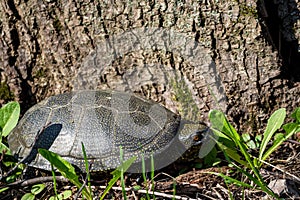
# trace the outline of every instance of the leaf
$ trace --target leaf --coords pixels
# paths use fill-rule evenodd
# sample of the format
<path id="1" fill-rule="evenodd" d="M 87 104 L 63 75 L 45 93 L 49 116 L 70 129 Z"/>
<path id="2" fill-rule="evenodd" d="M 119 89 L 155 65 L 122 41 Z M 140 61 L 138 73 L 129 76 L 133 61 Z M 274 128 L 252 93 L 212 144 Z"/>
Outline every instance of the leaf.
<path id="1" fill-rule="evenodd" d="M 237 143 L 237 141 L 240 141 L 240 136 L 237 132 L 235 128 L 229 123 L 225 116 L 221 111 L 215 110 L 211 110 L 209 113 L 209 117 L 210 121 L 212 124 L 212 128 L 214 128 L 220 131 L 230 138 L 234 140 L 235 143 Z"/>
<path id="2" fill-rule="evenodd" d="M 240 164 L 246 166 L 244 167 L 249 167 L 249 165 L 246 161 L 242 159 L 242 157 L 235 149 L 227 148 L 223 146 L 222 149 L 230 158 L 234 160 Z"/>
<path id="3" fill-rule="evenodd" d="M 20 106 L 18 102 L 9 102 L 0 109 L 0 123 L 1 135 L 4 137 L 6 137 L 12 130 L 17 124 L 19 118 L 20 112 Z"/>
<path id="4" fill-rule="evenodd" d="M 204 162 L 205 166 L 212 166 L 215 161 L 216 161 L 217 157 L 217 150 L 215 146 L 208 154 L 208 155 L 204 157 Z"/>
<path id="5" fill-rule="evenodd" d="M 247 152 L 247 148 L 245 144 L 241 141 L 240 136 L 235 129 L 227 120 L 225 116 L 221 111 L 213 110 L 209 112 L 209 117 L 213 127 L 217 129 L 212 128 L 212 129 L 217 130 L 215 129 L 219 130 L 224 133 L 231 139 L 233 140 L 235 144 L 239 149 L 245 158 L 246 161 L 248 162 L 249 166 L 245 165 L 250 168 L 252 169 L 255 175 L 259 180 L 259 181 L 263 181 L 261 175 L 260 175 L 258 170 L 254 164 L 249 153 Z M 227 149 L 228 153 L 232 158 L 236 160 L 239 159 L 239 162 L 242 162 L 242 160 L 238 158 L 241 157 L 237 154 L 233 154 L 234 150 L 231 146 L 231 151 Z M 233 157 L 236 155 L 238 157 Z"/>
<path id="6" fill-rule="evenodd" d="M 61 193 L 61 194 L 63 197 L 63 199 L 68 199 L 70 196 L 71 198 L 72 192 L 71 190 L 66 190 Z"/>
<path id="7" fill-rule="evenodd" d="M 297 123 L 300 123 L 300 107 L 298 107 L 298 109 L 297 107 L 293 113 L 292 113 L 291 117 L 296 120 Z"/>
<path id="8" fill-rule="evenodd" d="M 300 128 L 300 125 L 297 123 L 288 123 L 284 125 L 283 124 L 283 128 L 287 134 L 293 133 L 291 134 L 293 134 L 297 132 Z"/>
<path id="9" fill-rule="evenodd" d="M 251 140 L 246 143 L 249 148 L 251 149 L 255 149 L 257 147 L 254 141 L 252 140 Z"/>
<path id="10" fill-rule="evenodd" d="M 1 193 L 11 188 L 8 187 L 5 187 L 0 189 L 0 193 Z"/>
<path id="11" fill-rule="evenodd" d="M 22 196 L 21 200 L 34 200 L 35 199 L 35 195 L 34 195 L 31 193 L 26 193 L 26 194 Z"/>
<path id="12" fill-rule="evenodd" d="M 244 142 L 246 142 L 250 141 L 251 137 L 250 136 L 248 133 L 244 133 L 243 135 L 242 133 L 242 138 Z"/>
<path id="13" fill-rule="evenodd" d="M 43 184 L 35 184 L 37 185 L 33 185 L 31 191 L 32 194 L 36 195 L 40 193 L 45 187 L 45 185 Z"/>
<path id="14" fill-rule="evenodd" d="M 263 160 L 262 158 L 268 143 L 272 137 L 273 135 L 282 125 L 286 116 L 286 112 L 285 108 L 281 108 L 273 113 L 269 119 L 267 125 L 266 129 L 263 135 L 264 135 L 261 145 L 259 153 L 259 160 Z"/>
<path id="15" fill-rule="evenodd" d="M 58 194 L 57 196 L 52 196 L 48 199 L 51 200 L 63 200 L 62 194 Z"/>
<path id="16" fill-rule="evenodd" d="M 49 151 L 45 149 L 38 149 L 38 152 L 54 166 L 58 169 L 61 174 L 71 182 L 79 188 L 81 188 L 82 184 L 79 182 L 78 177 L 73 166 L 72 165 L 57 154 L 53 152 Z M 83 188 L 83 193 L 86 197 L 91 199 L 91 195 L 87 192 L 86 188 Z"/>

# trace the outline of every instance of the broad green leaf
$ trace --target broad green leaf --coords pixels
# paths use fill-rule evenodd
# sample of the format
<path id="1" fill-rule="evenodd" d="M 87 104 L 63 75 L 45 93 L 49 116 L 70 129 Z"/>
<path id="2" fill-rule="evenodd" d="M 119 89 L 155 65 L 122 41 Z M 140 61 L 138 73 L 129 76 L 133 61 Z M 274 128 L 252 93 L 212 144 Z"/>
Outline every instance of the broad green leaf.
<path id="1" fill-rule="evenodd" d="M 262 158 L 262 160 L 264 160 L 274 151 L 275 151 L 278 146 L 282 144 L 282 141 L 283 143 L 286 139 L 284 135 L 285 134 L 279 133 L 275 135 L 275 139 L 272 146 L 266 151 Z"/>
<path id="2" fill-rule="evenodd" d="M 64 199 L 68 199 L 70 196 L 71 198 L 72 192 L 71 190 L 66 190 L 61 193 L 61 194 L 63 198 Z"/>
<path id="3" fill-rule="evenodd" d="M 300 131 L 300 125 L 297 125 L 299 126 L 293 128 L 293 130 L 288 130 L 290 131 L 286 133 L 288 134 L 285 134 L 279 133 L 275 135 L 275 139 L 272 146 L 268 149 L 264 155 L 263 154 L 262 160 L 265 160 L 271 153 L 275 151 L 277 147 L 281 145 L 284 141 L 291 137 L 295 132 Z"/>
<path id="4" fill-rule="evenodd" d="M 280 108 L 282 109 L 279 109 L 272 114 L 268 121 L 266 129 L 263 135 L 264 135 L 261 145 L 259 153 L 259 159 L 262 160 L 266 147 L 273 135 L 282 125 L 286 116 L 286 112 L 285 108 Z"/>
<path id="5" fill-rule="evenodd" d="M 57 154 L 53 152 L 49 151 L 45 149 L 38 149 L 38 152 L 54 166 L 57 168 L 62 175 L 79 188 L 81 188 L 82 184 L 79 182 L 78 177 L 73 166 L 72 165 Z M 91 199 L 91 196 L 87 191 L 85 187 L 82 192 L 87 198 Z"/>
<path id="6" fill-rule="evenodd" d="M 45 185 L 43 184 L 35 184 L 37 185 L 33 185 L 31 191 L 31 193 L 35 195 L 39 194 L 43 189 L 44 191 Z"/>
<path id="7" fill-rule="evenodd" d="M 34 195 L 31 193 L 27 193 L 23 195 L 21 199 L 22 200 L 34 200 L 35 199 L 35 195 Z"/>
<path id="8" fill-rule="evenodd" d="M 256 147 L 256 145 L 254 141 L 252 140 L 251 140 L 246 143 L 249 148 L 251 149 L 255 149 Z"/>
<path id="9" fill-rule="evenodd" d="M 211 130 L 216 130 L 218 131 L 213 131 L 213 132 L 215 136 L 211 137 L 211 139 L 216 140 L 217 137 L 218 139 L 218 141 L 223 142 L 221 143 L 228 147 L 232 148 L 236 148 L 236 146 L 232 139 L 231 139 L 226 135 L 220 131 L 216 129 L 211 128 Z"/>
<path id="10" fill-rule="evenodd" d="M 297 123 L 300 123 L 300 107 L 298 107 L 298 109 L 297 107 L 293 113 L 292 113 L 291 117 L 296 120 Z"/>
<path id="11" fill-rule="evenodd" d="M 207 154 L 208 155 L 204 157 L 204 164 L 207 166 L 212 166 L 215 161 L 216 163 L 217 155 L 217 151 L 216 147 L 213 147 L 211 151 Z"/>
<path id="12" fill-rule="evenodd" d="M 283 124 L 283 128 L 287 134 L 291 134 L 289 133 L 293 134 L 297 132 L 300 128 L 300 124 L 296 123 L 288 123 L 284 125 Z"/>
<path id="13" fill-rule="evenodd" d="M 1 135 L 4 137 L 6 137 L 12 130 L 17 124 L 19 118 L 20 112 L 20 107 L 19 103 L 15 102 L 9 102 L 0 109 L 0 127 Z"/>
<path id="14" fill-rule="evenodd" d="M 48 199 L 51 200 L 63 200 L 62 194 L 58 194 L 57 196 L 52 196 Z"/>
<path id="15" fill-rule="evenodd" d="M 209 117 L 212 124 L 212 127 L 226 134 L 229 138 L 233 140 L 235 144 L 239 149 L 248 163 L 251 169 L 254 173 L 259 179 L 261 181 L 262 181 L 262 177 L 260 175 L 258 170 L 254 164 L 249 153 L 247 152 L 247 148 L 245 144 L 241 140 L 239 135 L 235 129 L 233 127 L 227 120 L 225 116 L 221 111 L 213 110 L 209 112 Z M 237 159 L 241 156 L 235 157 L 232 153 L 232 148 L 230 148 L 231 150 L 227 150 L 229 155 L 232 156 L 232 159 Z"/>
<path id="16" fill-rule="evenodd" d="M 132 187 L 134 191 L 141 190 L 143 188 L 139 185 L 136 185 L 132 186 Z"/>
<path id="17" fill-rule="evenodd" d="M 62 175 L 69 179 L 77 181 L 78 177 L 75 172 L 75 170 L 73 166 L 68 162 L 62 158 L 57 154 L 53 152 L 49 151 L 45 149 L 39 149 L 38 152 L 54 166 L 60 171 L 61 171 Z"/>
<path id="18" fill-rule="evenodd" d="M 127 160 L 120 166 L 118 168 L 112 172 L 110 173 L 114 176 L 113 177 L 109 182 L 107 187 L 100 198 L 100 200 L 104 199 L 106 195 L 108 192 L 116 182 L 120 179 L 121 175 L 121 170 L 123 167 L 123 171 L 126 172 L 128 169 L 136 159 L 138 157 L 132 157 Z"/>
<path id="19" fill-rule="evenodd" d="M 244 142 L 246 142 L 250 141 L 251 137 L 250 136 L 248 133 L 244 133 L 243 135 L 242 133 L 242 138 Z"/>
<path id="20" fill-rule="evenodd" d="M 262 135 L 260 134 L 261 135 L 256 135 L 255 138 L 256 143 L 257 142 L 261 142 L 262 140 Z"/>
<path id="21" fill-rule="evenodd" d="M 222 149 L 230 158 L 234 160 L 240 164 L 246 166 L 244 167 L 249 167 L 249 163 L 248 163 L 244 160 L 243 159 L 241 155 L 235 150 L 230 148 L 225 148 L 223 147 Z"/>
<path id="22" fill-rule="evenodd" d="M 219 141 L 216 141 L 221 150 L 225 153 L 232 159 L 241 164 L 247 167 L 249 167 L 248 163 L 246 161 L 242 159 L 241 155 L 239 154 L 235 148 L 228 147 L 228 146 Z M 215 133 L 219 132 L 218 130 L 214 129 L 212 129 Z"/>
<path id="23" fill-rule="evenodd" d="M 225 116 L 221 111 L 215 110 L 211 110 L 209 113 L 209 118 L 212 125 L 212 128 L 214 128 L 222 132 L 227 136 L 236 142 L 239 141 L 240 141 L 240 136 L 235 129 L 228 121 Z"/>

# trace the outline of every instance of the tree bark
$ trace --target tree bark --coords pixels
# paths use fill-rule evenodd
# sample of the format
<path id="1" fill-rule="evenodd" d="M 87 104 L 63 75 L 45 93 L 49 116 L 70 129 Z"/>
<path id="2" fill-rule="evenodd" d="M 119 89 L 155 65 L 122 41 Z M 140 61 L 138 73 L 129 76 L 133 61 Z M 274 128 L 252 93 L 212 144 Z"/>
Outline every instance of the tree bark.
<path id="1" fill-rule="evenodd" d="M 172 110 L 185 110 L 178 107 L 177 100 L 178 90 L 187 87 L 195 104 L 200 111 L 196 118 L 206 121 L 208 110 L 220 106 L 241 131 L 261 131 L 271 113 L 281 107 L 286 107 L 289 113 L 299 105 L 300 88 L 296 57 L 299 38 L 299 20 L 293 12 L 299 13 L 299 2 L 289 0 L 289 4 L 277 0 L 277 4 L 267 5 L 262 1 L 246 0 L 235 1 L 229 0 L 216 1 L 212 0 L 194 1 L 140 1 L 131 2 L 80 0 L 71 1 L 63 0 L 54 1 L 48 0 L 39 1 L 29 0 L 24 1 L 4 0 L 0 3 L 0 54 L 1 91 L 9 91 L 13 93 L 13 99 L 20 101 L 24 110 L 48 96 L 78 88 L 127 90 L 139 93 L 164 104 Z M 277 33 L 269 27 L 271 23 L 269 6 L 277 5 L 277 14 L 278 24 L 282 24 L 288 15 L 291 19 L 286 26 L 295 27 L 287 31 L 293 35 L 291 39 L 274 38 Z M 130 38 L 135 44 L 123 43 L 130 30 L 134 33 L 138 34 L 138 38 Z M 292 50 L 284 55 L 286 40 L 293 43 Z M 280 6 L 289 8 L 288 12 L 281 16 Z M 197 57 L 195 49 L 201 51 L 202 58 Z M 171 38 L 169 43 L 164 33 Z M 138 42 L 145 47 L 135 46 Z M 8 100 L 3 98 L 1 104 Z M 153 28 L 161 28 L 155 32 Z M 164 77 L 167 70 L 168 78 Z M 156 38 L 158 42 L 151 43 Z M 154 44 L 151 48 L 147 44 Z M 185 50 L 193 53 L 188 54 Z M 175 39 L 174 35 L 180 38 Z"/>

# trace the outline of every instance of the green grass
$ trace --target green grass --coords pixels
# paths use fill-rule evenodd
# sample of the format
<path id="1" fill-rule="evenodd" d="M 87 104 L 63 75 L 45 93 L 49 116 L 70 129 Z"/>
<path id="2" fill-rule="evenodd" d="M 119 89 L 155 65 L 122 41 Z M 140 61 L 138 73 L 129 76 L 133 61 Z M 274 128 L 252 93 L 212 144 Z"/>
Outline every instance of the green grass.
<path id="1" fill-rule="evenodd" d="M 245 138 L 241 137 L 241 134 L 238 134 L 236 130 L 228 121 L 225 116 L 221 111 L 213 110 L 209 113 L 209 118 L 212 124 L 211 130 L 220 138 L 216 142 L 225 155 L 227 161 L 235 167 L 240 172 L 249 179 L 263 191 L 275 198 L 279 198 L 267 185 L 263 179 L 259 171 L 265 161 L 277 148 L 281 144 L 297 132 L 300 131 L 300 110 L 298 107 L 291 116 L 295 121 L 284 125 L 283 124 L 286 117 L 286 110 L 283 108 L 274 112 L 269 119 L 260 144 L 259 146 L 259 156 L 257 157 L 249 153 L 249 146 L 244 142 Z M 233 178 L 220 173 L 214 173 L 235 184 L 244 187 L 253 188 L 253 186 Z M 285 129 L 285 133 L 278 132 L 281 128 Z"/>
<path id="2" fill-rule="evenodd" d="M 269 188 L 259 172 L 268 158 L 280 145 L 294 134 L 300 131 L 300 108 L 298 108 L 292 113 L 291 117 L 294 121 L 284 124 L 286 116 L 286 110 L 283 108 L 274 112 L 269 119 L 263 135 L 257 136 L 252 140 L 249 133 L 239 134 L 233 126 L 228 121 L 223 113 L 217 110 L 210 111 L 209 116 L 212 125 L 211 129 L 218 137 L 218 141 L 215 141 L 224 154 L 226 159 L 230 165 L 234 166 L 238 172 L 251 181 L 249 182 L 242 181 L 232 177 L 230 177 L 221 173 L 209 172 L 222 177 L 229 183 L 233 183 L 243 188 L 251 188 L 260 189 L 271 196 L 278 199 L 279 197 Z M 50 151 L 43 149 L 39 149 L 39 153 L 44 157 L 65 177 L 81 191 L 84 199 L 93 199 L 93 194 L 91 188 L 89 167 L 88 160 L 83 143 L 82 143 L 82 150 L 85 162 L 87 177 L 84 183 L 80 182 L 73 166 L 58 155 Z M 0 108 L 0 143 L 2 152 L 10 153 L 10 151 L 3 141 L 9 134 L 16 125 L 19 117 L 20 107 L 17 102 L 11 102 Z M 106 195 L 115 183 L 121 179 L 123 198 L 126 199 L 126 195 L 124 174 L 135 160 L 136 156 L 123 162 L 123 151 L 120 147 L 120 152 L 121 166 L 112 172 L 113 177 L 109 182 L 107 187 L 103 193 L 100 199 L 104 199 Z M 37 184 L 31 187 L 31 191 L 23 195 L 22 199 L 33 199 L 44 190 L 44 184 Z M 58 194 L 54 170 L 52 172 L 53 177 L 54 191 L 55 195 L 50 199 L 65 199 L 71 196 L 71 191 L 67 190 Z M 154 160 L 151 156 L 151 170 L 150 175 L 151 185 L 154 185 Z M 148 190 L 145 165 L 144 161 L 142 161 L 142 173 L 147 192 Z M 14 181 L 21 172 L 17 171 L 5 179 L 7 183 Z M 146 193 L 146 199 L 155 199 L 154 193 L 150 194 Z M 11 161 L 8 162 L 5 156 L 2 164 L 11 165 Z M 249 149 L 258 150 L 258 156 L 255 156 Z M 0 193 L 10 188 L 1 187 Z M 176 193 L 176 185 L 174 182 L 174 196 Z"/>

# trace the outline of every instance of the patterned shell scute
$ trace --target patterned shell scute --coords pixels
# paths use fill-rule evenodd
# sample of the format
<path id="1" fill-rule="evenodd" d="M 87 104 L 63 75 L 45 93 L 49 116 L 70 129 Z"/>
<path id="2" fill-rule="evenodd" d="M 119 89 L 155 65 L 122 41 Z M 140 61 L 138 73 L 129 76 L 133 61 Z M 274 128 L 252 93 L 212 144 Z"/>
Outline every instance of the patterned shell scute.
<path id="1" fill-rule="evenodd" d="M 49 150 L 55 152 L 73 164 L 84 170 L 84 164 L 81 143 L 85 145 L 88 160 L 92 163 L 92 169 L 97 171 L 114 168 L 120 165 L 120 146 L 123 150 L 124 160 L 134 156 L 138 157 L 137 161 L 141 160 L 142 152 L 146 158 L 153 154 L 160 153 L 165 150 L 175 137 L 177 133 L 180 122 L 180 117 L 157 103 L 139 97 L 135 95 L 122 92 L 110 91 L 79 91 L 50 97 L 29 109 L 9 137 L 8 142 L 10 147 L 14 153 L 18 152 L 20 157 L 25 157 L 32 154 L 32 148 L 37 142 L 36 148 L 49 148 Z M 49 170 L 50 166 L 48 162 L 40 156 L 36 155 L 35 159 L 28 164 L 33 166 Z M 41 136 L 41 141 L 35 142 L 37 134 L 45 125 L 54 125 Z"/>

